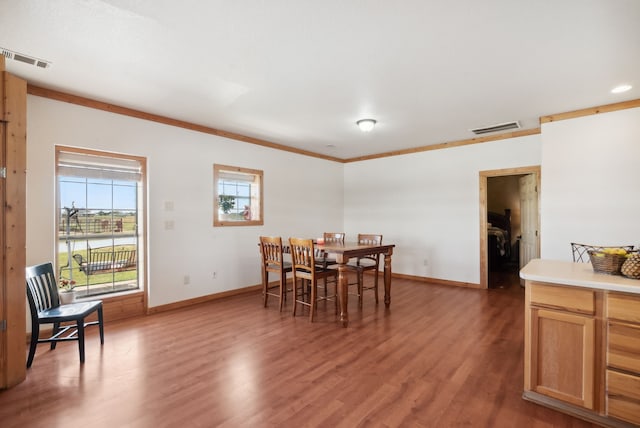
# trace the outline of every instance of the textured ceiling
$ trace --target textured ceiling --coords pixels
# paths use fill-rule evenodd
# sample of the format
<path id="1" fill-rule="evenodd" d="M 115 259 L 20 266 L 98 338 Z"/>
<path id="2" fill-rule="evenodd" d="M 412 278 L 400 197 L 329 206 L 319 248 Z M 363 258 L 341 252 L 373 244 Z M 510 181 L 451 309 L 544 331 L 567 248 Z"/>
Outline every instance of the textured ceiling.
<path id="1" fill-rule="evenodd" d="M 640 98 L 640 0 L 470 0 L 448 1 L 408 0 L 395 2 L 366 0 L 291 1 L 149 0 L 0 0 L 0 46 L 52 62 L 47 70 L 7 59 L 6 69 L 35 85 L 343 159 L 472 138 L 470 129 L 516 120 L 526 129 L 537 128 L 539 116 Z M 379 122 L 372 133 L 361 133 L 354 123 L 362 117 L 373 117 Z M 621 82 L 633 85 L 633 90 L 615 95 L 609 91 Z"/>

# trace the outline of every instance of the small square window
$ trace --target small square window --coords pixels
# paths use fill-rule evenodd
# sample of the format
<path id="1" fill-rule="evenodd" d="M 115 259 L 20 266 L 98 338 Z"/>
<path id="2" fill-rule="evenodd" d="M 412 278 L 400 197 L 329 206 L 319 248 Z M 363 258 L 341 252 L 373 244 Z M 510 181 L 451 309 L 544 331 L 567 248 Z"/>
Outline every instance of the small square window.
<path id="1" fill-rule="evenodd" d="M 224 165 L 214 164 L 214 226 L 242 226 L 263 225 L 263 171 Z"/>

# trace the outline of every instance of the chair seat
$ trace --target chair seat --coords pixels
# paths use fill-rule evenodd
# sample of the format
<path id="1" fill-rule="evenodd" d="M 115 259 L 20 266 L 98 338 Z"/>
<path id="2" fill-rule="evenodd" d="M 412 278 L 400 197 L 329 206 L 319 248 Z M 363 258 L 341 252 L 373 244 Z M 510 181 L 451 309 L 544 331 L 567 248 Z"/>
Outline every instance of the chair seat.
<path id="1" fill-rule="evenodd" d="M 365 268 L 363 269 L 371 268 L 375 267 L 378 264 L 374 261 L 369 259 L 361 259 L 357 262 L 350 262 L 346 265 L 351 268 Z"/>
<path id="2" fill-rule="evenodd" d="M 52 323 L 66 321 L 73 319 L 81 319 L 85 317 L 102 305 L 102 301 L 98 300 L 97 301 L 75 302 L 73 304 L 63 305 L 38 312 L 38 317 L 41 323 Z"/>
<path id="3" fill-rule="evenodd" d="M 315 261 L 316 264 L 324 264 L 326 263 L 328 265 L 333 264 L 337 264 L 337 262 L 335 258 L 331 258 L 327 257 L 328 258 L 316 258 Z"/>
<path id="4" fill-rule="evenodd" d="M 282 269 L 286 271 L 291 271 L 292 267 L 293 267 L 291 262 L 285 261 L 283 261 L 282 264 Z M 278 269 L 279 271 L 279 266 L 275 264 L 272 264 L 268 263 L 267 266 L 267 268 Z"/>

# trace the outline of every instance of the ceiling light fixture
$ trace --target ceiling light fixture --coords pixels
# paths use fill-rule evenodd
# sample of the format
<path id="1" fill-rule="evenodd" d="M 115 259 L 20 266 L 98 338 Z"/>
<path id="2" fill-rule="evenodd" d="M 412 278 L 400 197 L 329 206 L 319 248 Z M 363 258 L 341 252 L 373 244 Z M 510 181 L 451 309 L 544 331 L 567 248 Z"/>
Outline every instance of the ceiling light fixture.
<path id="1" fill-rule="evenodd" d="M 362 132 L 370 132 L 375 126 L 377 122 L 373 119 L 361 119 L 356 122 L 356 123 Z"/>
<path id="2" fill-rule="evenodd" d="M 631 89 L 632 87 L 631 85 L 627 84 L 621 84 L 612 89 L 611 92 L 612 93 L 616 94 L 625 92 Z"/>

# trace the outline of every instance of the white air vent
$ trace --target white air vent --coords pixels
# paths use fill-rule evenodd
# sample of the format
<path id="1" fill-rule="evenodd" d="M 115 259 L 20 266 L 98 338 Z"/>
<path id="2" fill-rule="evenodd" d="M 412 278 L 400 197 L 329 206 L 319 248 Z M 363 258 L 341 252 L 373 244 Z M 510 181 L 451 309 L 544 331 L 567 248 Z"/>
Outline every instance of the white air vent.
<path id="1" fill-rule="evenodd" d="M 472 132 L 477 135 L 493 132 L 502 131 L 513 129 L 520 129 L 521 127 L 518 121 L 513 121 L 511 122 L 507 122 L 489 126 L 480 128 L 471 129 Z"/>
<path id="2" fill-rule="evenodd" d="M 51 64 L 51 62 L 33 57 L 13 51 L 4 48 L 0 48 L 1 54 L 6 58 L 11 59 L 41 68 L 48 68 Z"/>

